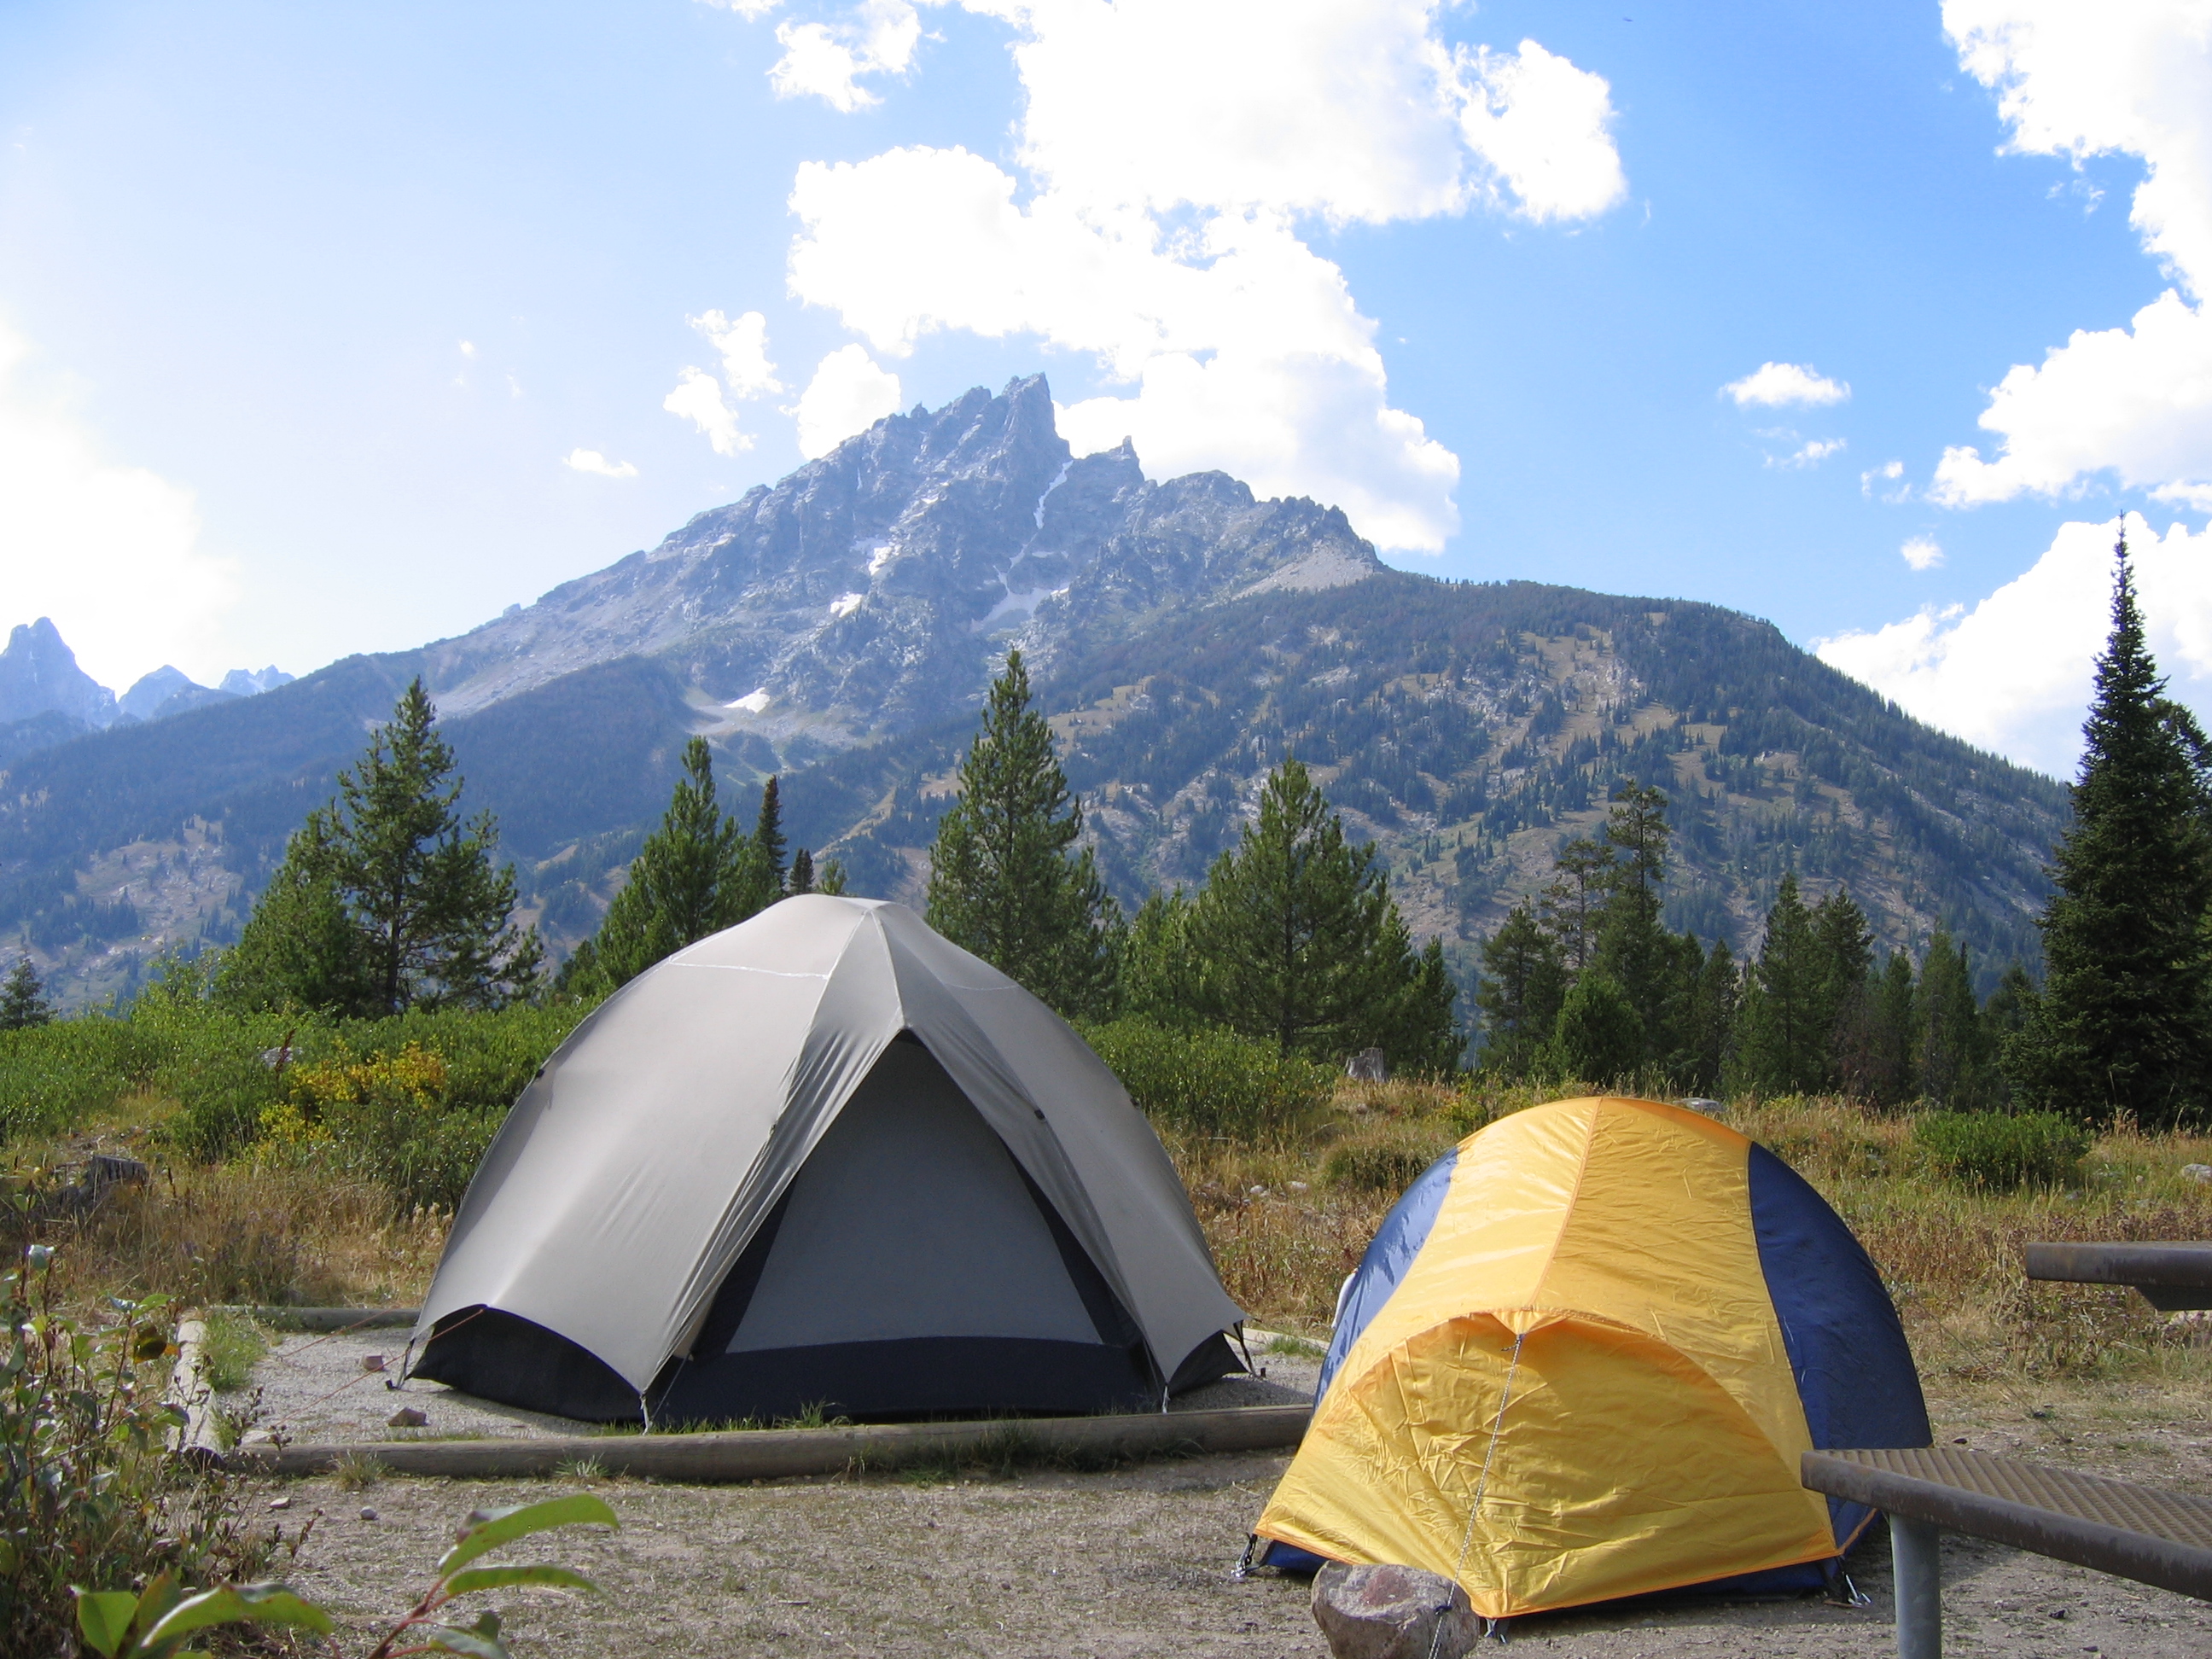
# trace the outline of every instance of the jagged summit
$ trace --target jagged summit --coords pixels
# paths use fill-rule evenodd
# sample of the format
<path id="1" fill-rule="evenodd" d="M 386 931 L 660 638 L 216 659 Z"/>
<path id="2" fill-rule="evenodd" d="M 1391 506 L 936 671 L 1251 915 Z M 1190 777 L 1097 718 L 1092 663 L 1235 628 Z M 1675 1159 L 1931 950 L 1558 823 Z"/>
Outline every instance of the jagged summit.
<path id="1" fill-rule="evenodd" d="M 25 720 L 41 714 L 58 714 L 92 728 L 106 726 L 117 718 L 116 697 L 84 672 L 51 619 L 41 617 L 32 623 L 15 626 L 0 659 L 0 724 Z"/>
<path id="2" fill-rule="evenodd" d="M 1361 580 L 1384 568 L 1340 511 L 1302 499 L 1256 501 L 1247 486 L 1217 471 L 1148 482 L 1130 445 L 1077 459 L 1057 431 L 1049 387 L 1042 374 L 1014 380 L 997 397 L 980 386 L 939 409 L 892 415 L 778 483 L 696 517 L 655 548 L 551 591 L 533 605 L 428 650 L 432 686 L 443 712 L 464 715 L 581 668 L 632 654 L 659 659 L 677 669 L 708 723 L 842 745 L 936 718 L 977 696 L 1009 644 L 1050 664 L 1079 626 L 1086 640 L 1174 610 L 1273 587 L 1324 587 Z"/>

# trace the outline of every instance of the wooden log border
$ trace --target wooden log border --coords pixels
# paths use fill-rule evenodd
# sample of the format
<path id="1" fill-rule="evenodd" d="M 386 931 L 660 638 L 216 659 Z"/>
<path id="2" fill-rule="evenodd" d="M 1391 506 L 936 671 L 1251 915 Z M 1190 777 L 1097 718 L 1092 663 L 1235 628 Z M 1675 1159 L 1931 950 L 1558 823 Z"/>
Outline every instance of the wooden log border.
<path id="1" fill-rule="evenodd" d="M 738 1482 L 887 1469 L 1000 1457 L 1019 1461 L 1099 1460 L 1275 1449 L 1294 1446 L 1303 1438 L 1311 1409 L 1303 1405 L 1129 1415 L 659 1434 L 613 1434 L 556 1437 L 392 1441 L 242 1447 L 222 1456 L 226 1469 L 270 1476 L 301 1477 L 328 1473 L 343 1460 L 374 1463 L 389 1474 L 470 1479 L 538 1478 L 588 1463 L 608 1474 L 689 1483 Z"/>

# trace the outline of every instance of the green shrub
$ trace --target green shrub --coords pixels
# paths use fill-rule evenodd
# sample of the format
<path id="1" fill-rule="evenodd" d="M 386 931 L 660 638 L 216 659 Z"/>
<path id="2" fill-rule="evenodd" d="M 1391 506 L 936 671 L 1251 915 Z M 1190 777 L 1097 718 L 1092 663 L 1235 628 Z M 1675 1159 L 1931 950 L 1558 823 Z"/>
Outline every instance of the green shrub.
<path id="1" fill-rule="evenodd" d="M 160 1063 L 164 1048 L 159 1036 L 106 1015 L 88 1015 L 0 1032 L 0 1138 L 61 1132 L 110 1106 L 119 1095 L 144 1085 Z"/>
<path id="2" fill-rule="evenodd" d="M 1327 1104 L 1334 1085 L 1332 1069 L 1297 1057 L 1282 1057 L 1273 1048 L 1218 1027 L 1169 1030 L 1146 1021 L 1127 1018 L 1088 1028 L 1084 1035 L 1152 1122 L 1186 1132 L 1245 1139 L 1263 1139 L 1294 1130 Z"/>
<path id="3" fill-rule="evenodd" d="M 167 1455 L 167 1438 L 181 1415 L 162 1401 L 161 1382 L 173 1349 L 160 1304 L 119 1304 L 116 1322 L 97 1329 L 74 1322 L 57 1304 L 51 1249 L 35 1245 L 18 1254 L 0 1289 L 0 1654 L 23 1655 L 73 1652 L 71 1585 L 124 1583 L 167 1571 L 207 1582 L 234 1582 L 254 1576 L 269 1558 L 273 1539 L 247 1530 L 236 1491 L 219 1472 L 197 1472 Z"/>
<path id="4" fill-rule="evenodd" d="M 2055 1186 L 2073 1182 L 2093 1139 L 2087 1130 L 2055 1114 L 2040 1112 L 2022 1114 L 1938 1112 L 1923 1116 L 1915 1125 L 1914 1136 L 1938 1173 L 1978 1186 L 2007 1190 L 2027 1185 Z"/>
<path id="5" fill-rule="evenodd" d="M 205 1338 L 203 1348 L 204 1376 L 210 1390 L 218 1394 L 235 1393 L 247 1385 L 257 1365 L 268 1352 L 269 1343 L 258 1325 L 244 1315 L 221 1310 L 210 1312 L 204 1322 Z"/>

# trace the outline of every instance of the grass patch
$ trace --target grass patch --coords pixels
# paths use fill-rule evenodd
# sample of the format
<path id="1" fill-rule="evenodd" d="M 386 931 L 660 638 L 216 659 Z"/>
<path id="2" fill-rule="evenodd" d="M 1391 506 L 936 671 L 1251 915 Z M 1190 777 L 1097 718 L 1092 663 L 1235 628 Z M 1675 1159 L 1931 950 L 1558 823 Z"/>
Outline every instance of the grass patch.
<path id="1" fill-rule="evenodd" d="M 386 1473 L 386 1465 L 374 1455 L 349 1451 L 340 1456 L 332 1466 L 330 1476 L 341 1490 L 350 1492 L 361 1492 L 376 1485 Z"/>
<path id="2" fill-rule="evenodd" d="M 1274 1334 L 1263 1351 L 1266 1354 L 1305 1359 L 1321 1359 L 1327 1354 L 1327 1346 L 1309 1339 L 1289 1334 Z"/>
<path id="3" fill-rule="evenodd" d="M 268 1352 L 270 1344 L 253 1321 L 229 1310 L 219 1310 L 208 1314 L 204 1322 L 206 1334 L 202 1351 L 204 1381 L 215 1394 L 235 1393 L 250 1383 L 255 1366 Z"/>

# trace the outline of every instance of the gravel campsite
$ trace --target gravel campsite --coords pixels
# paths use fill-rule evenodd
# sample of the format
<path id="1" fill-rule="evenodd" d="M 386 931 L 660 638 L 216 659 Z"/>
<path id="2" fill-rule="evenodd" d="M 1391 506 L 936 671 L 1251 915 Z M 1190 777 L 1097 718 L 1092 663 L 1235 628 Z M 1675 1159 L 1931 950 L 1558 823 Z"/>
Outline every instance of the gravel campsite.
<path id="1" fill-rule="evenodd" d="M 1088 1659 L 1327 1655 L 1300 1579 L 1231 1575 L 1246 1528 L 1288 1459 L 1261 1455 L 1161 1461 L 1103 1473 L 806 1480 L 726 1488 L 594 1481 L 623 1522 L 622 1532 L 555 1534 L 524 1559 L 562 1559 L 599 1582 L 603 1597 L 532 1592 L 501 1601 L 519 1650 L 557 1659 L 708 1651 L 734 1655 L 945 1654 Z M 2212 1607 L 1999 1547 L 1956 1540 L 1945 1556 L 1947 1638 L 1960 1653 L 2176 1656 L 2212 1648 Z M 1854 1610 L 1814 1599 L 1635 1606 L 1529 1620 L 1512 1626 L 1507 1649 L 1606 1658 L 1682 1654 L 1796 1659 L 1870 1659 L 1893 1652 L 1887 1551 L 1876 1535 L 1849 1564 L 1870 1606 Z M 325 1479 L 272 1484 L 287 1520 L 321 1511 L 296 1580 L 365 1631 L 409 1598 L 459 1516 L 474 1507 L 517 1504 L 575 1483 L 451 1483 L 385 1477 L 357 1489 Z M 2051 1419 L 2030 1419 L 2010 1396 L 1948 1401 L 1942 1427 L 1998 1448 L 2212 1494 L 2212 1439 L 2195 1392 L 2066 1404 Z"/>

